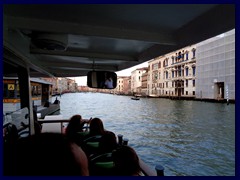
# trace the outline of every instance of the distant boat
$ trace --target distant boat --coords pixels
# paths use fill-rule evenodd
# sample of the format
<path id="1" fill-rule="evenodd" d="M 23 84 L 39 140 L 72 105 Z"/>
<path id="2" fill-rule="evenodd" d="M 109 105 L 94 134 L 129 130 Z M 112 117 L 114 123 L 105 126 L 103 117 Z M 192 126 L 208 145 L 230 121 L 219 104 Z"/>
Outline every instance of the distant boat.
<path id="1" fill-rule="evenodd" d="M 159 96 L 155 94 L 151 94 L 149 95 L 148 96 L 148 97 L 153 98 L 158 98 Z"/>
<path id="2" fill-rule="evenodd" d="M 140 98 L 138 97 L 133 97 L 130 99 L 135 100 L 140 100 Z"/>

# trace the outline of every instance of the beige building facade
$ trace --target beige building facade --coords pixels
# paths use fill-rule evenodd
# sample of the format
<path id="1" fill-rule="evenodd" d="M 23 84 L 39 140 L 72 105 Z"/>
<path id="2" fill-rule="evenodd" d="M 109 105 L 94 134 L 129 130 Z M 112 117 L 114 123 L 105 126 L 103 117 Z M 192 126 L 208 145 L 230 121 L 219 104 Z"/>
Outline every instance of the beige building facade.
<path id="1" fill-rule="evenodd" d="M 192 45 L 167 54 L 163 56 L 158 57 L 150 61 L 149 62 L 148 81 L 147 88 L 147 92 L 149 96 L 160 97 L 165 97 L 163 96 L 172 97 L 195 97 L 196 65 L 196 46 Z"/>
<path id="2" fill-rule="evenodd" d="M 127 95 L 131 93 L 131 77 L 129 76 L 118 76 L 117 81 L 117 85 L 115 89 L 114 90 L 115 93 L 119 94 L 123 94 Z"/>
<path id="3" fill-rule="evenodd" d="M 134 94 L 141 94 L 142 88 L 142 73 L 143 75 L 146 71 L 147 73 L 148 68 L 146 67 L 142 68 L 139 68 L 131 72 L 131 93 Z"/>

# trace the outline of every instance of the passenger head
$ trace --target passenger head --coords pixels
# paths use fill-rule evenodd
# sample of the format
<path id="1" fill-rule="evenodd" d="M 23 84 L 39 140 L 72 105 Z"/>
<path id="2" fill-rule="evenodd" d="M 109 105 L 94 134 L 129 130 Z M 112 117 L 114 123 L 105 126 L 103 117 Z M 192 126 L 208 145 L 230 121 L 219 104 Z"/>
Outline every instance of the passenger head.
<path id="1" fill-rule="evenodd" d="M 101 135 L 105 132 L 102 120 L 98 118 L 93 118 L 90 122 L 90 128 L 89 126 L 90 132 L 90 134 L 93 135 Z"/>
<path id="2" fill-rule="evenodd" d="M 84 123 L 82 123 L 82 119 L 81 115 L 75 115 L 71 117 L 69 121 L 68 125 L 66 129 L 66 135 L 71 135 L 76 133 L 77 132 L 83 131 L 82 130 L 82 126 L 83 128 Z"/>
<path id="3" fill-rule="evenodd" d="M 139 175 L 140 171 L 139 159 L 138 156 L 133 148 L 124 145 L 119 147 L 115 150 L 113 151 L 112 155 L 116 170 L 116 175 L 129 176 Z"/>
<path id="4" fill-rule="evenodd" d="M 100 153 L 106 153 L 111 152 L 115 149 L 117 148 L 117 141 L 116 137 L 114 133 L 110 131 L 106 131 L 102 136 L 99 142 L 99 149 Z"/>
<path id="5" fill-rule="evenodd" d="M 11 166 L 6 166 L 11 168 L 11 170 L 6 170 L 7 175 L 53 175 L 57 176 L 68 175 L 83 175 L 81 176 L 89 175 L 88 168 L 88 163 L 87 158 L 84 152 L 75 144 L 68 141 L 62 134 L 50 133 L 43 133 L 30 136 L 25 138 L 19 139 L 15 149 L 9 154 L 11 155 L 9 158 Z"/>

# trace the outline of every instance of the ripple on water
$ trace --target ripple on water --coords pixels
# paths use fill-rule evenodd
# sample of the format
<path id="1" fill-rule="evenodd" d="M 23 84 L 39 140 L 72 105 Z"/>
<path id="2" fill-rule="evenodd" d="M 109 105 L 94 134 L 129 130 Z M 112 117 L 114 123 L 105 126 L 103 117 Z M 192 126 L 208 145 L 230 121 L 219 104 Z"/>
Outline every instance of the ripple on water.
<path id="1" fill-rule="evenodd" d="M 152 168 L 159 164 L 164 166 L 166 176 L 213 176 L 217 175 L 226 176 L 235 176 L 235 105 L 232 104 L 228 105 L 217 103 L 210 103 L 194 101 L 177 101 L 166 99 L 142 98 L 138 101 L 132 101 L 130 97 L 96 93 L 75 93 L 73 94 L 65 94 L 61 96 L 61 113 L 63 117 L 68 118 L 75 114 L 81 114 L 83 118 L 98 117 L 103 120 L 105 128 L 112 131 L 116 134 L 123 134 L 125 138 L 129 138 L 129 145 L 133 147 L 141 158 Z"/>

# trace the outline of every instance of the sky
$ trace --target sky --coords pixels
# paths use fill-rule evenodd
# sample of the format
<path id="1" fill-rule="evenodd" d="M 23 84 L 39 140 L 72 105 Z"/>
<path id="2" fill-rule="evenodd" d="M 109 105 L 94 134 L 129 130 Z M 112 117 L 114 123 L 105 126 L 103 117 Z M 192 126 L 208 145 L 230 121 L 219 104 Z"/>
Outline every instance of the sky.
<path id="1" fill-rule="evenodd" d="M 148 67 L 148 62 L 144 62 L 144 63 L 137 65 L 127 69 L 116 72 L 117 76 L 130 76 L 132 71 L 133 71 L 138 68 L 144 67 Z M 87 84 L 87 77 L 85 76 L 81 77 L 77 77 L 73 78 L 70 79 L 74 79 L 78 85 L 79 86 L 86 86 Z"/>

